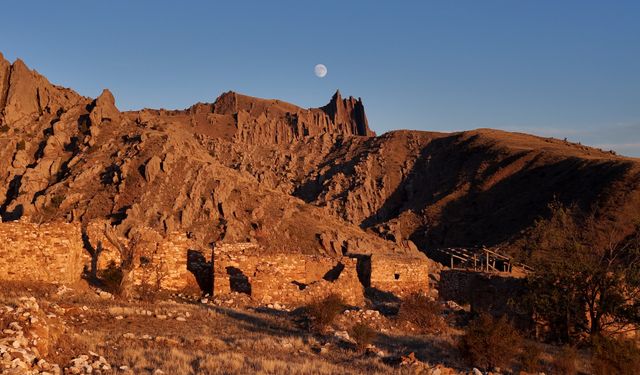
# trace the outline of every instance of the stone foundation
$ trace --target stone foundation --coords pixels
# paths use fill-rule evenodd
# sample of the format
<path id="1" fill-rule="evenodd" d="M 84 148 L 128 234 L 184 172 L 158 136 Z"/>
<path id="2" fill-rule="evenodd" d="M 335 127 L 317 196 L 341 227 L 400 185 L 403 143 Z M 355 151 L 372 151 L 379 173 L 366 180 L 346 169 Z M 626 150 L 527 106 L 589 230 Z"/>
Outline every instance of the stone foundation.
<path id="1" fill-rule="evenodd" d="M 0 279 L 14 281 L 30 281 L 64 283 L 72 283 L 81 279 L 84 263 L 80 228 L 76 225 L 63 223 L 55 223 L 39 225 L 25 222 L 12 222 L 0 223 Z"/>

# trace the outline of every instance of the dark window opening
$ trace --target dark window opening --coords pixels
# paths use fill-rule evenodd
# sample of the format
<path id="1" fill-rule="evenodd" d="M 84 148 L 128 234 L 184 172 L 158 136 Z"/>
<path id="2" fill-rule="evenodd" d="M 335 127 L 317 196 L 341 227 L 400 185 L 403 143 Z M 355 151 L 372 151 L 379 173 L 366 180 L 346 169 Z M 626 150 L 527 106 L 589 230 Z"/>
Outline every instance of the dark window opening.
<path id="1" fill-rule="evenodd" d="M 230 286 L 231 291 L 251 295 L 251 284 L 248 277 L 239 269 L 235 267 L 229 266 L 226 269 L 229 276 Z"/>
<path id="2" fill-rule="evenodd" d="M 395 280 L 399 280 L 400 279 L 400 275 L 399 273 L 395 273 L 394 276 Z"/>

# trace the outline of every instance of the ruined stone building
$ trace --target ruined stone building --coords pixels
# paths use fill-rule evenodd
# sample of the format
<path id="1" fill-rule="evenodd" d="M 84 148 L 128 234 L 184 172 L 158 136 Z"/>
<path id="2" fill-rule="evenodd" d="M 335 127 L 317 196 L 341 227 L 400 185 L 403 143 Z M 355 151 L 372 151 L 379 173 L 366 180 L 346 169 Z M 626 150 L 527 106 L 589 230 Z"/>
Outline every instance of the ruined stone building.
<path id="1" fill-rule="evenodd" d="M 156 283 L 163 289 L 179 291 L 198 288 L 219 297 L 235 293 L 247 294 L 255 304 L 277 303 L 292 305 L 301 305 L 333 293 L 340 295 L 351 305 L 363 305 L 366 287 L 400 296 L 408 292 L 428 290 L 429 260 L 419 252 L 411 254 L 357 253 L 338 256 L 314 255 L 267 251 L 254 243 L 221 244 L 213 249 L 201 249 L 183 233 L 171 233 L 164 237 L 145 227 L 139 227 L 134 237 L 139 239 L 133 275 L 134 284 Z M 39 225 L 20 221 L 0 223 L 0 280 L 72 283 L 91 273 L 118 266 L 121 260 L 119 252 L 105 236 L 104 222 L 94 222 L 81 229 L 80 224 L 52 223 Z"/>

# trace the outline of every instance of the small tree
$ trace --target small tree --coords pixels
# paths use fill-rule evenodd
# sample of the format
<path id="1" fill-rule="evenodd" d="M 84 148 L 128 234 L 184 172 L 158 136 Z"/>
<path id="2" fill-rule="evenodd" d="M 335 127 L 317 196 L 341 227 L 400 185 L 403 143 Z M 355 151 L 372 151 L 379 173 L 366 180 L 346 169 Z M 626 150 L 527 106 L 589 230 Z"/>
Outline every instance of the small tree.
<path id="1" fill-rule="evenodd" d="M 167 275 L 166 264 L 162 256 L 158 252 L 158 244 L 156 243 L 151 259 L 140 257 L 140 261 L 142 276 L 139 292 L 140 298 L 147 301 L 154 302 L 162 288 L 162 282 L 166 279 Z"/>
<path id="2" fill-rule="evenodd" d="M 107 225 L 105 225 L 104 235 L 107 239 L 118 251 L 120 255 L 121 261 L 120 265 L 121 275 L 120 285 L 118 289 L 120 295 L 124 298 L 130 298 L 133 287 L 133 279 L 132 274 L 135 267 L 135 260 L 138 255 L 141 236 L 137 235 L 126 244 L 122 243 L 112 232 L 112 229 Z"/>
<path id="3" fill-rule="evenodd" d="M 538 220 L 521 244 L 532 260 L 536 270 L 529 278 L 529 303 L 536 314 L 546 320 L 558 334 L 557 338 L 564 342 L 570 342 L 577 333 L 584 332 L 594 336 L 609 332 L 621 332 L 637 329 L 640 322 L 640 229 L 630 236 L 621 236 L 613 229 L 604 235 L 596 228 L 594 215 L 580 216 L 575 207 L 566 207 L 556 203 L 550 205 L 552 216 L 547 220 Z"/>

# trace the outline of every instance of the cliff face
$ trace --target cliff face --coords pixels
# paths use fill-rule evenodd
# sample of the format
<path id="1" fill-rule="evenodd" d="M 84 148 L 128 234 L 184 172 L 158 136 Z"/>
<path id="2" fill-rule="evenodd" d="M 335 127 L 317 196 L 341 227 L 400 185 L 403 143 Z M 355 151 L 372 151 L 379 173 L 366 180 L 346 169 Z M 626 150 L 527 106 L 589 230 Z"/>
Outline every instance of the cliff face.
<path id="1" fill-rule="evenodd" d="M 640 164 L 637 159 L 620 157 L 594 149 L 556 140 L 484 129 L 457 133 L 401 131 L 376 136 L 369 128 L 361 99 L 343 99 L 338 91 L 324 107 L 304 109 L 282 101 L 255 98 L 232 92 L 224 93 L 212 103 L 199 103 L 185 110 L 146 110 L 119 112 L 114 96 L 106 89 L 95 101 L 51 84 L 20 61 L 11 64 L 0 58 L 0 214 L 5 221 L 25 218 L 40 222 L 59 220 L 84 223 L 96 220 L 107 220 L 126 236 L 132 228 L 143 225 L 163 234 L 180 231 L 199 243 L 253 241 L 273 250 L 337 256 L 345 252 L 402 252 L 435 247 L 503 244 L 515 239 L 539 217 L 548 214 L 546 207 L 554 198 L 598 212 L 603 225 L 629 231 L 640 210 Z"/>

